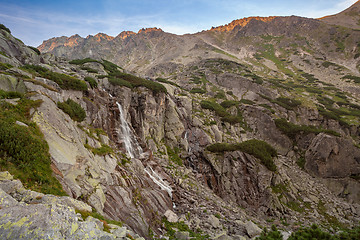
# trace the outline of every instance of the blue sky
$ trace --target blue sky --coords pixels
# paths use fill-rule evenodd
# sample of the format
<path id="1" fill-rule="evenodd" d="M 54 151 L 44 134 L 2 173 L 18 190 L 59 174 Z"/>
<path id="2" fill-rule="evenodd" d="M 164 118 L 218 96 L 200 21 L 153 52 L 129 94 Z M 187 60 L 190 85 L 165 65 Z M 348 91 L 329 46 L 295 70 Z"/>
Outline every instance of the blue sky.
<path id="1" fill-rule="evenodd" d="M 316 18 L 336 13 L 345 9 L 358 0 L 107 0 L 103 1 L 97 0 L 66 0 L 62 1 L 36 0 L 0 0 L 0 22 L 10 28 L 14 36 L 24 41 L 26 45 L 38 46 L 45 40 L 54 37 L 78 34 L 83 37 L 101 32 L 114 36 L 125 30 L 136 31 L 142 28 L 151 27 L 158 27 L 167 32 L 178 34 L 192 33 L 208 29 L 214 26 L 224 25 L 236 19 L 252 16 L 286 16 L 293 15 Z"/>

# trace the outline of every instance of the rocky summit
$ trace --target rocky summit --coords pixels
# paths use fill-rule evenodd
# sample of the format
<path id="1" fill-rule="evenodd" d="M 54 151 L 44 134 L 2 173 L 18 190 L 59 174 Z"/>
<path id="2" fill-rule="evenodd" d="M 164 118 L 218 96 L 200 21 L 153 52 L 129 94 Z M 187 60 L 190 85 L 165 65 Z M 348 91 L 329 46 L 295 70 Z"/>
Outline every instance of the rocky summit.
<path id="1" fill-rule="evenodd" d="M 83 38 L 78 35 L 49 39 L 37 48 L 29 47 L 11 35 L 10 29 L 0 25 L 0 235 L 2 239 L 239 239 L 265 238 L 275 235 L 280 239 L 296 239 L 298 232 L 317 231 L 331 238 L 345 236 L 358 240 L 360 215 L 360 36 L 356 15 L 360 6 L 358 2 L 342 13 L 320 19 L 297 17 L 253 17 L 239 20 L 194 34 L 174 35 L 157 28 L 142 29 L 138 32 L 123 32 L 114 37 L 101 33 Z"/>

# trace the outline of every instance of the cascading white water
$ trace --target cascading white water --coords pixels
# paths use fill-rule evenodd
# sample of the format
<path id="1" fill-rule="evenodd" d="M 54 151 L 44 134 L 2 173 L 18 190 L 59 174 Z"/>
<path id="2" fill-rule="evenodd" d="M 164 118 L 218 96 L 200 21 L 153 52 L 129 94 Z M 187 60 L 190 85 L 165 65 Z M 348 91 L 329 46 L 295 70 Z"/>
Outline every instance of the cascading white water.
<path id="1" fill-rule="evenodd" d="M 126 120 L 125 116 L 123 112 L 122 105 L 121 107 L 120 103 L 116 102 L 117 105 L 120 113 L 121 128 L 123 140 L 125 147 L 126 150 L 130 157 L 133 158 L 136 156 L 140 155 L 142 152 L 142 150 L 134 136 Z"/>
<path id="2" fill-rule="evenodd" d="M 150 167 L 148 167 L 144 169 L 144 170 L 154 182 L 156 184 L 163 190 L 167 191 L 170 197 L 172 198 L 172 189 L 167 183 L 163 181 L 159 175 Z"/>

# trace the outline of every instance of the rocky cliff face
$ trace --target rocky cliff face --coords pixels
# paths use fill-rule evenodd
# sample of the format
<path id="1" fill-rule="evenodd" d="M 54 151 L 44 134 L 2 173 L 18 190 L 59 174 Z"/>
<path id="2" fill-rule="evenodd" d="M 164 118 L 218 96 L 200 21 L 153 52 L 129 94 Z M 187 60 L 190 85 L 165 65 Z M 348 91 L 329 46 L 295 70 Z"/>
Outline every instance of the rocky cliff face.
<path id="1" fill-rule="evenodd" d="M 17 107 L 22 109 L 25 100 L 40 103 L 32 107 L 27 114 L 28 120 L 10 119 L 7 126 L 21 125 L 23 130 L 34 126 L 42 132 L 41 137 L 47 142 L 51 171 L 69 197 L 54 197 L 58 206 L 37 198 L 40 193 L 31 192 L 31 200 L 20 200 L 14 192 L 26 192 L 22 187 L 11 192 L 5 189 L 16 181 L 8 178 L 2 188 L 7 204 L 2 200 L 1 211 L 11 216 L 12 225 L 0 229 L 4 236 L 15 229 L 35 236 L 51 231 L 54 236 L 71 225 L 74 231 L 64 233 L 62 237 L 83 237 L 77 229 L 89 229 L 94 232 L 93 239 L 137 234 L 146 238 L 174 237 L 180 239 L 200 236 L 211 239 L 249 239 L 262 231 L 254 223 L 264 226 L 275 223 L 290 231 L 297 228 L 299 224 L 308 225 L 313 222 L 334 226 L 354 226 L 360 219 L 359 172 L 359 92 L 357 32 L 350 29 L 339 29 L 316 20 L 297 17 L 277 17 L 269 19 L 251 19 L 235 22 L 225 31 L 210 30 L 193 35 L 179 36 L 166 33 L 158 29 L 145 29 L 135 33 L 123 33 L 114 38 L 101 34 L 84 38 L 76 36 L 47 40 L 40 48 L 44 53 L 39 55 L 16 40 L 6 31 L 0 29 L 1 90 L 22 92 L 26 95 L 3 94 L 7 99 L 13 95 L 20 98 L 0 100 L 5 113 Z M 38 211 L 49 211 L 64 212 L 63 216 L 46 215 L 33 224 L 43 226 L 38 232 L 31 232 L 27 224 L 16 225 L 23 217 L 23 210 L 38 219 Z M 17 174 L 10 163 L 14 158 L 4 146 L 3 138 L 0 150 L 1 169 Z M 67 100 L 75 102 L 77 113 L 84 109 L 83 119 L 75 119 L 60 103 L 74 104 Z M 98 216 L 103 222 L 103 227 L 98 220 L 81 218 L 74 213 L 74 209 Z M 147 79 L 128 74 L 135 70 L 147 75 Z M 124 223 L 124 229 L 109 224 L 111 220 Z M 55 228 L 62 217 L 70 220 Z M 104 224 L 110 225 L 109 234 L 103 232 Z M 49 225 L 44 226 L 45 219 L 51 219 Z M 121 46 L 114 55 L 114 46 Z M 83 60 L 70 61 L 61 57 Z M 118 66 L 101 58 L 114 61 Z M 170 222 L 176 226 L 170 229 Z"/>

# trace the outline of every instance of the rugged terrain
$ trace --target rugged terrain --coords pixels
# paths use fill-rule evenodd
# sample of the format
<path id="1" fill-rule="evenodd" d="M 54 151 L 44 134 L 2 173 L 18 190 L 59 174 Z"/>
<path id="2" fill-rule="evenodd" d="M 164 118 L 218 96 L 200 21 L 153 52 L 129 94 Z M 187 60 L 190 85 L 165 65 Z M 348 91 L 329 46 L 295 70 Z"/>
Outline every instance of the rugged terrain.
<path id="1" fill-rule="evenodd" d="M 350 27 L 331 24 L 326 19 L 318 20 L 292 16 L 288 17 L 247 18 L 192 35 L 177 36 L 158 29 L 142 29 L 138 33 L 124 32 L 115 37 L 99 34 L 85 38 L 78 36 L 54 38 L 46 41 L 36 49 L 29 48 L 13 37 L 7 29 L 0 30 L 0 87 L 2 91 L 0 127 L 0 168 L 20 179 L 28 190 L 4 171 L 0 177 L 1 200 L 0 214 L 11 219 L 10 224 L 1 218 L 0 235 L 18 239 L 42 235 L 84 239 L 84 231 L 92 231 L 90 238 L 158 238 L 183 239 L 248 239 L 260 234 L 262 227 L 277 225 L 286 236 L 297 228 L 315 223 L 331 231 L 357 225 L 360 219 L 360 151 L 359 147 L 360 85 L 360 32 Z M 20 143 L 23 149 L 41 149 L 44 155 L 25 154 L 10 141 L 16 142 L 21 133 L 31 139 Z M 51 212 L 43 217 L 52 220 L 51 224 L 44 226 L 47 221 L 43 219 L 30 223 L 29 216 L 37 217 L 39 211 Z M 34 226 L 43 226 L 39 232 L 30 231 Z M 65 213 L 54 216 L 49 209 Z M 62 218 L 69 219 L 58 226 Z M 55 197 L 49 193 L 68 197 Z"/>

